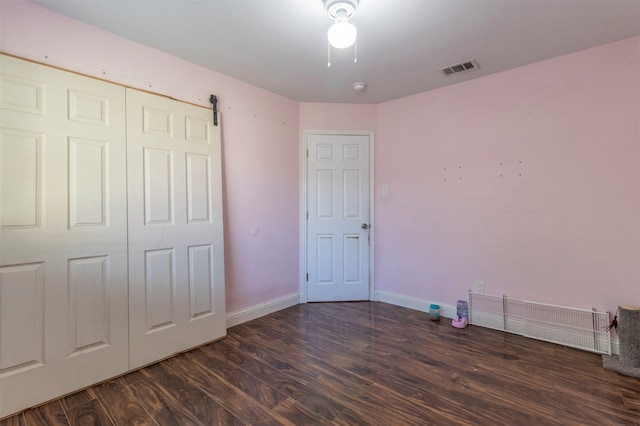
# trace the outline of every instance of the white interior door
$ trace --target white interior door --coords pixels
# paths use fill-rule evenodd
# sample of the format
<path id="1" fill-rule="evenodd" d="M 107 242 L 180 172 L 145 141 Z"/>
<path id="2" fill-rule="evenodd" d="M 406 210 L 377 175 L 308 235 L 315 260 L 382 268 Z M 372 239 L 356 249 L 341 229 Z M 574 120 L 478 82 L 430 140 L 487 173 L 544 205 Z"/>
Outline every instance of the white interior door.
<path id="1" fill-rule="evenodd" d="M 370 273 L 369 269 L 370 255 L 369 233 L 370 222 L 370 135 L 328 134 L 308 134 L 307 139 L 307 241 L 307 300 L 311 302 L 320 301 L 370 300 Z"/>
<path id="2" fill-rule="evenodd" d="M 125 92 L 123 87 L 0 55 L 0 418 L 28 407 L 122 373 L 128 370 L 126 182 Z"/>
<path id="3" fill-rule="evenodd" d="M 131 368 L 136 368 L 181 351 L 221 337 L 226 334 L 222 216 L 220 127 L 212 125 L 212 111 L 127 88 L 129 235 L 130 354 Z"/>

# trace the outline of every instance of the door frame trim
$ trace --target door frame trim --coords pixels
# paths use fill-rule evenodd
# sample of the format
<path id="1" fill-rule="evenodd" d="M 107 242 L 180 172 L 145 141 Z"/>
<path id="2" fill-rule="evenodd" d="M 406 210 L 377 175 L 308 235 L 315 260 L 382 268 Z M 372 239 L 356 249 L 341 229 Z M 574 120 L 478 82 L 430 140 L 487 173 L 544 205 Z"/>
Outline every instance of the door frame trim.
<path id="1" fill-rule="evenodd" d="M 308 223 L 306 218 L 307 208 L 307 161 L 308 139 L 310 135 L 327 135 L 368 136 L 369 144 L 369 214 L 370 221 L 369 240 L 369 300 L 375 300 L 374 270 L 375 225 L 374 214 L 374 197 L 375 193 L 374 188 L 374 131 L 345 130 L 335 131 L 325 130 L 309 130 L 303 129 L 299 153 L 301 178 L 300 180 L 299 231 L 300 248 L 299 253 L 299 280 L 300 304 L 308 303 L 306 275 L 308 271 L 307 258 L 307 227 Z"/>

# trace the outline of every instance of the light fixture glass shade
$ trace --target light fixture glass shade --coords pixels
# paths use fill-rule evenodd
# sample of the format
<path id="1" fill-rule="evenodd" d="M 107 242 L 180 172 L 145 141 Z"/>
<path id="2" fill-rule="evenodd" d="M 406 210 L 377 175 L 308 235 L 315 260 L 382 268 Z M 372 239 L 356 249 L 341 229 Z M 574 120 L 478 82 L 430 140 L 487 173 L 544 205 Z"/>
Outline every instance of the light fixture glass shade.
<path id="1" fill-rule="evenodd" d="M 331 45 L 336 48 L 347 48 L 354 44 L 357 36 L 357 28 L 347 19 L 342 19 L 338 18 L 328 31 L 328 40 Z"/>

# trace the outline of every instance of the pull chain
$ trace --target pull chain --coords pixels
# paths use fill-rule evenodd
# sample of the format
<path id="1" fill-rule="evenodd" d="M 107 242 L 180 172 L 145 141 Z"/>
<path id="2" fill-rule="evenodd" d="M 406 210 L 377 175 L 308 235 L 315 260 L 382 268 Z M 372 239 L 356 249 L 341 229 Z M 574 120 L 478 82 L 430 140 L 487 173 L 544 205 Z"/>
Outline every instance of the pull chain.
<path id="1" fill-rule="evenodd" d="M 354 44 L 354 64 L 357 63 L 357 38 Z"/>

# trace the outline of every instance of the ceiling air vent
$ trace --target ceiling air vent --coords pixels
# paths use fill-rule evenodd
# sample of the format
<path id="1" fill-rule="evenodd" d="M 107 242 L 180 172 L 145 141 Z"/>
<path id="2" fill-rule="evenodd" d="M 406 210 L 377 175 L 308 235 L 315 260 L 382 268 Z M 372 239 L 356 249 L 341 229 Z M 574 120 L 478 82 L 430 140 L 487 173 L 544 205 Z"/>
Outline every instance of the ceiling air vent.
<path id="1" fill-rule="evenodd" d="M 459 73 L 470 71 L 479 68 L 477 63 L 474 59 L 458 64 L 449 66 L 441 69 L 442 72 L 447 76 Z"/>

